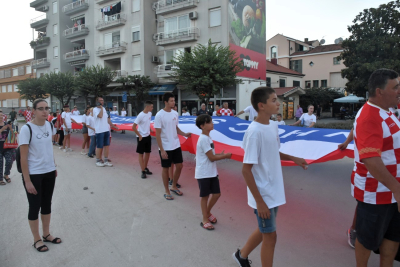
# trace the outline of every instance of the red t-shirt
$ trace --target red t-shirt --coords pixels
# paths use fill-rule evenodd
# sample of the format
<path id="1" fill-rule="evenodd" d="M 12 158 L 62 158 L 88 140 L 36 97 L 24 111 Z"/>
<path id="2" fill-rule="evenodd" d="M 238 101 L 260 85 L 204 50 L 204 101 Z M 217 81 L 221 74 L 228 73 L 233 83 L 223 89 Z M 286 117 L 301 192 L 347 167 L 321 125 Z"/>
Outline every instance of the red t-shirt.
<path id="1" fill-rule="evenodd" d="M 58 130 L 62 130 L 63 128 L 63 124 L 61 115 L 60 113 L 57 117 L 57 121 L 56 119 L 57 124 L 57 128 Z"/>
<path id="2" fill-rule="evenodd" d="M 226 109 L 222 108 L 217 112 L 223 116 L 234 116 L 234 115 L 231 109 Z"/>
<path id="3" fill-rule="evenodd" d="M 26 122 L 30 122 L 32 119 L 32 111 L 30 111 L 26 110 L 23 115 L 24 115 Z"/>

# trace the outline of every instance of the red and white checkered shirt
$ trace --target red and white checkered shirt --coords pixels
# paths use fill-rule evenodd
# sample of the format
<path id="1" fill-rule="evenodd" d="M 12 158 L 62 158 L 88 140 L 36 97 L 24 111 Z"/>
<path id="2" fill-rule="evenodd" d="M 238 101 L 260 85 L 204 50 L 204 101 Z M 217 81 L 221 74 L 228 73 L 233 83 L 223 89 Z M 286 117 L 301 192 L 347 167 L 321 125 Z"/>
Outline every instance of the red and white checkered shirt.
<path id="1" fill-rule="evenodd" d="M 223 116 L 234 116 L 234 115 L 231 109 L 226 109 L 222 108 L 217 112 Z"/>
<path id="2" fill-rule="evenodd" d="M 354 139 L 355 143 L 354 150 L 354 160 L 355 164 L 351 178 L 351 186 L 352 196 L 362 202 L 372 204 L 387 204 L 396 203 L 392 192 L 385 186 L 372 176 L 365 166 L 361 161 L 367 158 L 380 157 L 390 173 L 400 182 L 400 122 L 391 111 L 386 111 L 379 107 L 368 102 L 361 108 L 356 117 L 354 125 Z"/>
<path id="3" fill-rule="evenodd" d="M 28 111 L 27 109 L 24 113 L 25 118 L 26 122 L 30 122 L 32 119 L 32 111 Z"/>

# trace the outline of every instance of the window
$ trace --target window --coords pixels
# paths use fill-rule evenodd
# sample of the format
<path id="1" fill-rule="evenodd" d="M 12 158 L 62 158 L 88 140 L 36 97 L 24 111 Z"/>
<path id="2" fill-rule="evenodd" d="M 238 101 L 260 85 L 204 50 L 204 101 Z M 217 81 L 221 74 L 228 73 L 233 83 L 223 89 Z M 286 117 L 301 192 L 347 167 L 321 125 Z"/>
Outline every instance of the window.
<path id="1" fill-rule="evenodd" d="M 140 0 L 132 0 L 132 12 L 135 12 L 140 11 Z"/>
<path id="2" fill-rule="evenodd" d="M 305 87 L 309 89 L 310 87 L 311 89 L 311 81 L 306 81 L 305 83 Z"/>
<path id="3" fill-rule="evenodd" d="M 7 100 L 3 100 L 2 103 L 2 107 L 7 107 Z"/>
<path id="4" fill-rule="evenodd" d="M 286 79 L 279 79 L 279 87 L 281 88 L 286 87 Z"/>
<path id="5" fill-rule="evenodd" d="M 58 58 L 59 55 L 58 46 L 54 46 L 56 47 L 53 47 L 53 54 L 54 58 Z"/>
<path id="6" fill-rule="evenodd" d="M 290 62 L 290 69 L 291 69 L 300 73 L 302 73 L 302 60 L 293 60 L 291 61 Z"/>
<path id="7" fill-rule="evenodd" d="M 55 74 L 59 73 L 59 69 L 57 68 L 56 68 L 54 69 L 54 73 L 57 73 Z"/>
<path id="8" fill-rule="evenodd" d="M 166 64 L 171 64 L 173 59 L 182 53 L 184 53 L 186 51 L 187 53 L 190 48 L 177 48 L 179 49 L 172 50 L 168 50 L 164 52 L 165 65 Z"/>
<path id="9" fill-rule="evenodd" d="M 59 13 L 58 12 L 58 6 L 57 2 L 53 2 L 53 14 Z"/>
<path id="10" fill-rule="evenodd" d="M 327 86 L 327 80 L 321 80 L 321 86 L 322 88 L 326 88 Z"/>
<path id="11" fill-rule="evenodd" d="M 31 74 L 32 72 L 31 66 L 29 65 L 27 65 L 26 68 L 26 74 Z"/>
<path id="12" fill-rule="evenodd" d="M 277 48 L 278 47 L 274 46 L 272 47 L 271 48 L 271 60 L 273 58 L 277 58 Z"/>
<path id="13" fill-rule="evenodd" d="M 2 91 L 0 92 L 4 93 L 7 92 L 7 88 L 4 84 L 2 87 Z"/>
<path id="14" fill-rule="evenodd" d="M 56 35 L 58 34 L 58 26 L 59 25 L 55 24 L 53 26 L 53 34 Z"/>
<path id="15" fill-rule="evenodd" d="M 319 80 L 313 80 L 313 88 L 319 88 Z"/>
<path id="16" fill-rule="evenodd" d="M 266 81 L 266 85 L 267 87 L 271 87 L 271 78 L 269 77 L 267 77 Z"/>
<path id="17" fill-rule="evenodd" d="M 14 92 L 18 92 L 18 85 L 16 84 L 14 84 Z"/>
<path id="18" fill-rule="evenodd" d="M 140 25 L 138 26 L 133 26 L 132 29 L 132 42 L 135 42 L 140 41 Z"/>
<path id="19" fill-rule="evenodd" d="M 222 26 L 221 25 L 221 8 L 218 8 L 214 9 L 210 9 L 209 12 L 209 21 L 210 27 Z"/>
<path id="20" fill-rule="evenodd" d="M 13 68 L 12 71 L 12 75 L 14 76 L 18 76 L 18 68 Z"/>
<path id="21" fill-rule="evenodd" d="M 190 28 L 190 21 L 188 15 L 183 15 L 185 16 L 181 16 L 169 18 L 164 20 L 164 31 L 167 36 L 165 37 L 169 38 L 168 34 L 173 33 L 177 31 L 184 33 L 183 29 L 184 30 Z"/>
<path id="22" fill-rule="evenodd" d="M 140 71 L 141 69 L 141 60 L 140 55 L 135 55 L 132 57 L 133 67 L 133 71 Z"/>
<path id="23" fill-rule="evenodd" d="M 7 85 L 7 92 L 12 92 L 13 90 L 12 89 L 12 85 Z"/>
<path id="24" fill-rule="evenodd" d="M 120 41 L 120 32 L 118 31 L 116 32 L 104 34 L 104 44 L 106 48 L 117 47 L 119 47 Z"/>
<path id="25" fill-rule="evenodd" d="M 26 100 L 24 99 L 20 99 L 20 107 L 26 107 Z"/>
<path id="26" fill-rule="evenodd" d="M 293 81 L 293 87 L 300 87 L 300 81 Z"/>
<path id="27" fill-rule="evenodd" d="M 338 57 L 334 57 L 333 60 L 333 64 L 335 65 L 339 65 L 340 64 L 340 60 L 338 60 Z"/>

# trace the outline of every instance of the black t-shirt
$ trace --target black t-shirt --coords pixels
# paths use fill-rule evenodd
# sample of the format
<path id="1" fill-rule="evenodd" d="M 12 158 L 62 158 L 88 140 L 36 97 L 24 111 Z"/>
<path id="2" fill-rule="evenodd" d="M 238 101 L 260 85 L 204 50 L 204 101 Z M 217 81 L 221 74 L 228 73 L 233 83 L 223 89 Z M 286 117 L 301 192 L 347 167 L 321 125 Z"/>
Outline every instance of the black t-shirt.
<path id="1" fill-rule="evenodd" d="M 3 151 L 4 143 L 6 140 L 8 136 L 9 131 L 8 127 L 7 129 L 1 132 L 0 135 L 0 149 L 1 153 Z M 0 124 L 0 128 L 4 127 L 5 123 L 4 125 L 1 125 Z"/>
<path id="2" fill-rule="evenodd" d="M 9 115 L 10 115 L 11 122 L 12 121 L 14 121 L 17 115 L 18 114 L 14 111 L 11 111 Z"/>
<path id="3" fill-rule="evenodd" d="M 205 114 L 207 114 L 209 113 L 205 110 L 201 109 L 197 112 L 197 116 Z"/>

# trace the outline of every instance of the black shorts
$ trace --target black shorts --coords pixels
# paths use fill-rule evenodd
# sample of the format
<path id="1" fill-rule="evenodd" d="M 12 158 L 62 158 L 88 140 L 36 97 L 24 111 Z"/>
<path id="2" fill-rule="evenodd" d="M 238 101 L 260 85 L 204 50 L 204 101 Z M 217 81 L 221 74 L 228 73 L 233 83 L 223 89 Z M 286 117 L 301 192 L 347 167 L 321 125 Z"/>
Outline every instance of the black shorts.
<path id="1" fill-rule="evenodd" d="M 207 178 L 197 179 L 199 185 L 200 193 L 200 197 L 205 197 L 210 195 L 211 194 L 220 194 L 220 187 L 218 175 L 217 177 L 211 178 Z"/>
<path id="2" fill-rule="evenodd" d="M 357 207 L 356 230 L 357 239 L 367 250 L 377 250 L 380 246 L 384 238 L 396 242 L 400 242 L 400 214 L 398 211 L 398 203 L 375 205 L 357 201 L 358 203 Z"/>
<path id="3" fill-rule="evenodd" d="M 171 167 L 172 163 L 176 164 L 183 163 L 182 151 L 180 147 L 178 148 L 170 151 L 166 151 L 168 155 L 168 159 L 163 159 L 161 155 L 161 151 L 159 150 L 160 157 L 161 161 L 161 164 L 163 168 L 167 168 Z"/>
<path id="4" fill-rule="evenodd" d="M 151 137 L 150 135 L 146 137 L 143 137 L 141 142 L 140 140 L 139 142 L 139 137 L 137 137 L 137 149 L 136 151 L 138 154 L 151 153 Z"/>

